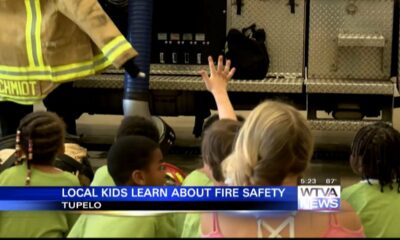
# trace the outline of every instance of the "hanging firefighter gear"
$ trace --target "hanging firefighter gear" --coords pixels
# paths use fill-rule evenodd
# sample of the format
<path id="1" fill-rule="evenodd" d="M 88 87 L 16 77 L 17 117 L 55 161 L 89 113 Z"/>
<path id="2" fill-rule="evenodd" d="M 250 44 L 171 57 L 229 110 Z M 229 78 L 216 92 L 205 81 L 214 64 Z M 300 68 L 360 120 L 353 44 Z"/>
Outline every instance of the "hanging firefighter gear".
<path id="1" fill-rule="evenodd" d="M 61 83 L 92 75 L 108 67 L 112 64 L 117 68 L 121 68 L 128 60 L 136 57 L 138 53 L 123 36 L 96 0 L 25 0 L 21 1 L 9 0 L 1 0 L 0 5 L 0 32 L 0 101 L 12 101 L 20 104 L 31 105 L 43 99 Z"/>

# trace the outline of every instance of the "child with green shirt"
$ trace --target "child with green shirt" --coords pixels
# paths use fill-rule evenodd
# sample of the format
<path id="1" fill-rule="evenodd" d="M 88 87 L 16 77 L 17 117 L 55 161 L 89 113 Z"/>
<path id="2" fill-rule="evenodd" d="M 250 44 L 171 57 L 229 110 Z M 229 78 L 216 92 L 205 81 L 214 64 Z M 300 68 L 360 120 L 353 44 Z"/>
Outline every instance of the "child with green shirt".
<path id="1" fill-rule="evenodd" d="M 375 124 L 364 127 L 356 134 L 352 146 L 352 152 L 350 162 L 353 171 L 361 177 L 360 182 L 344 189 L 341 198 L 349 202 L 360 217 L 367 237 L 399 237 L 400 215 L 400 150 L 400 133 L 392 127 L 385 123 L 380 122 Z"/>
<path id="2" fill-rule="evenodd" d="M 185 179 L 182 186 L 212 186 L 216 183 L 222 183 L 224 180 L 221 168 L 221 163 L 232 151 L 237 132 L 238 132 L 241 126 L 241 122 L 228 119 L 223 119 L 215 122 L 205 131 L 202 144 L 202 154 L 204 167 L 196 170 L 189 174 Z M 183 227 L 181 235 L 183 237 L 200 237 L 200 213 L 189 213 L 185 214 L 181 213 L 176 215 L 177 219 L 177 226 L 180 226 L 178 222 L 183 220 Z"/>
<path id="3" fill-rule="evenodd" d="M 6 170 L 0 174 L 0 186 L 80 186 L 78 178 L 70 173 L 58 169 L 53 166 L 56 155 L 63 153 L 64 149 L 65 126 L 61 119 L 55 114 L 47 112 L 35 112 L 28 115 L 21 120 L 17 133 L 16 140 L 16 154 L 21 159 L 22 163 Z M 64 212 L 53 212 L 5 211 L 0 213 L 0 238 L 13 238 L 17 237 L 26 238 L 59 237 L 65 237 L 68 233 L 78 216 L 77 214 L 71 214 Z"/>
<path id="4" fill-rule="evenodd" d="M 120 137 L 136 135 L 141 136 L 147 137 L 158 143 L 159 138 L 159 132 L 157 128 L 154 123 L 150 120 L 146 118 L 139 116 L 126 116 L 122 121 L 119 127 L 117 132 L 116 139 L 119 139 Z M 106 165 L 99 168 L 96 172 L 93 180 L 90 186 L 115 186 L 115 184 L 109 173 Z"/>
<path id="5" fill-rule="evenodd" d="M 151 139 L 141 136 L 126 136 L 118 139 L 113 145 L 108 154 L 108 163 L 107 168 L 116 186 L 163 186 L 165 182 L 165 175 L 161 163 L 163 157 L 158 144 Z M 127 214 L 111 212 L 107 213 L 82 214 L 67 237 L 73 238 L 105 238 L 128 237 L 132 238 L 143 237 L 177 237 L 172 215 L 168 214 L 164 214 L 144 216 L 127 216 Z"/>

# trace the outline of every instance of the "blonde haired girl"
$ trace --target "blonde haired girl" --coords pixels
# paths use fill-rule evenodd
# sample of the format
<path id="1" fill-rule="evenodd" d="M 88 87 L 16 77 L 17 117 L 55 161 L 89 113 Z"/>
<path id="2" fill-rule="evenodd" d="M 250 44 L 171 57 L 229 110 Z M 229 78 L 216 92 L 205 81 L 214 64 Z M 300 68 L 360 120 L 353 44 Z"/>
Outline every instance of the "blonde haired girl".
<path id="1" fill-rule="evenodd" d="M 232 154 L 222 163 L 225 178 L 228 185 L 241 186 L 257 185 L 262 186 L 296 186 L 298 177 L 304 173 L 311 159 L 313 151 L 313 136 L 306 120 L 294 107 L 278 102 L 266 101 L 254 109 L 246 120 L 240 131 Z M 201 220 L 201 229 L 203 237 L 346 237 L 365 237 L 358 217 L 347 202 L 341 202 L 341 212 L 333 214 L 310 212 L 287 212 L 276 214 L 249 214 L 245 216 L 241 216 L 223 213 L 203 213 Z M 210 78 L 203 77 L 208 89 L 212 89 L 215 100 L 222 106 L 221 102 L 229 102 L 227 92 L 227 78 L 217 78 L 212 70 Z"/>

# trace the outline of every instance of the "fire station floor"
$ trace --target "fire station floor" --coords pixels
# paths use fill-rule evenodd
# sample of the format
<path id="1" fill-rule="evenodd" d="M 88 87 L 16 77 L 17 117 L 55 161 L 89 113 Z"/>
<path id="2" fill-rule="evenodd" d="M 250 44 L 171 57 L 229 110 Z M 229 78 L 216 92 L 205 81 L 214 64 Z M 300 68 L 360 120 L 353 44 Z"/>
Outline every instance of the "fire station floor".
<path id="1" fill-rule="evenodd" d="M 349 147 L 355 132 L 313 131 L 316 142 L 316 152 L 305 176 L 316 177 L 340 177 L 343 188 L 360 180 L 352 171 L 349 165 L 348 156 Z M 88 146 L 102 145 L 100 149 L 96 147 L 88 149 L 92 165 L 96 169 L 106 164 L 106 156 L 108 147 L 113 142 L 117 128 L 123 117 L 124 116 L 106 115 L 92 115 L 84 114 L 77 122 L 77 128 L 78 134 L 82 136 L 85 143 L 92 143 Z M 195 138 L 192 133 L 194 121 L 194 117 L 162 117 L 174 130 L 177 137 L 175 146 L 165 158 L 166 161 L 176 165 L 188 173 L 202 165 L 199 150 L 200 140 Z M 400 109 L 394 110 L 394 117 L 393 122 L 396 129 L 400 130 Z M 249 111 L 238 111 L 238 113 L 245 117 L 248 115 Z M 44 107 L 40 105 L 35 107 L 35 111 Z"/>

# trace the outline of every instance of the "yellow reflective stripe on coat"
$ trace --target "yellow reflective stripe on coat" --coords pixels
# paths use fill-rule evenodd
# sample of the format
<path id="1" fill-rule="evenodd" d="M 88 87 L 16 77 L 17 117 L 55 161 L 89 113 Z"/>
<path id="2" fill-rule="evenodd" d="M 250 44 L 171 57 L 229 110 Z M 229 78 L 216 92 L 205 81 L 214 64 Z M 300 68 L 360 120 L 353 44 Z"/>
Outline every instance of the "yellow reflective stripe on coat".
<path id="1" fill-rule="evenodd" d="M 41 9 L 40 0 L 31 0 L 35 2 L 34 3 L 35 8 L 33 12 L 34 12 L 34 17 L 36 17 L 36 21 L 34 22 L 35 26 L 35 33 L 34 31 L 35 39 L 35 45 L 36 53 L 39 65 L 39 66 L 43 66 L 44 65 L 42 49 L 41 32 L 42 20 L 42 16 Z"/>
<path id="2" fill-rule="evenodd" d="M 41 44 L 41 28 L 42 20 L 40 2 L 39 0 L 25 0 L 25 5 L 27 13 L 26 30 L 26 39 L 28 59 L 30 66 L 44 66 Z"/>
<path id="3" fill-rule="evenodd" d="M 26 46 L 29 64 L 31 66 L 35 66 L 33 55 L 32 38 L 31 32 L 32 26 L 32 21 L 33 23 L 32 16 L 32 12 L 30 2 L 31 4 L 30 0 L 25 0 L 26 13 L 26 17 L 27 17 L 25 30 L 26 40 Z"/>
<path id="4" fill-rule="evenodd" d="M 102 52 L 104 53 L 108 52 L 116 46 L 121 42 L 126 41 L 124 37 L 123 36 L 119 36 L 115 38 L 108 43 L 103 47 L 101 49 Z"/>
<path id="5" fill-rule="evenodd" d="M 35 80 L 39 81 L 42 80 L 58 82 L 87 76 L 93 74 L 110 66 L 113 63 L 107 59 L 103 54 L 99 54 L 91 60 L 79 63 L 70 64 L 54 67 L 47 66 L 37 67 L 20 67 L 0 66 L 0 78 L 10 80 Z"/>
<path id="6" fill-rule="evenodd" d="M 72 79 L 80 78 L 83 77 L 95 74 L 96 72 L 101 70 L 111 65 L 112 64 L 107 58 L 102 55 L 98 55 L 91 61 L 84 62 L 79 64 L 73 64 L 67 65 L 70 67 L 69 68 L 64 66 L 60 67 L 53 67 L 52 70 L 52 78 L 48 80 L 51 80 L 57 82 L 66 81 Z"/>
<path id="7" fill-rule="evenodd" d="M 105 61 L 106 59 L 104 55 L 102 54 L 98 54 L 92 59 L 91 60 L 78 63 L 73 63 L 65 65 L 50 67 L 51 68 L 46 68 L 46 71 L 51 71 L 56 73 L 60 73 L 68 71 L 71 71 L 71 69 L 76 69 L 87 66 L 93 66 L 98 65 L 100 61 Z"/>
<path id="8" fill-rule="evenodd" d="M 83 62 L 63 65 L 54 67 L 35 64 L 44 61 L 37 59 L 36 53 L 38 52 L 42 53 L 41 48 L 37 47 L 36 50 L 31 51 L 33 58 L 33 67 L 32 65 L 25 67 L 0 66 L 0 78 L 8 80 L 35 80 L 39 81 L 43 80 L 47 81 L 60 82 L 85 77 L 91 75 L 108 67 L 122 54 L 132 48 L 131 44 L 122 36 L 118 36 L 103 48 L 102 49 L 103 53 L 96 56 L 91 60 Z M 35 2 L 35 0 L 24 0 L 28 3 Z M 37 43 L 33 39 L 30 43 Z"/>
<path id="9" fill-rule="evenodd" d="M 109 61 L 113 62 L 124 52 L 132 48 L 131 44 L 122 36 L 118 36 L 103 47 L 101 50 L 106 57 L 107 57 Z"/>
<path id="10" fill-rule="evenodd" d="M 4 94 L 0 94 L 0 101 L 10 101 L 15 102 L 22 105 L 32 105 L 42 100 L 47 97 L 47 95 L 43 95 L 31 97 L 29 97 L 13 96 Z"/>
<path id="11" fill-rule="evenodd" d="M 112 62 L 113 62 L 122 54 L 126 51 L 127 51 L 133 47 L 127 42 L 126 42 L 122 44 L 116 49 L 107 56 L 108 60 Z"/>
<path id="12" fill-rule="evenodd" d="M 11 101 L 21 105 L 32 105 L 37 103 L 40 101 L 41 101 L 47 97 L 47 95 L 43 95 L 39 97 L 39 96 L 35 98 L 16 98 L 13 96 L 2 96 L 0 93 L 0 101 Z"/>

